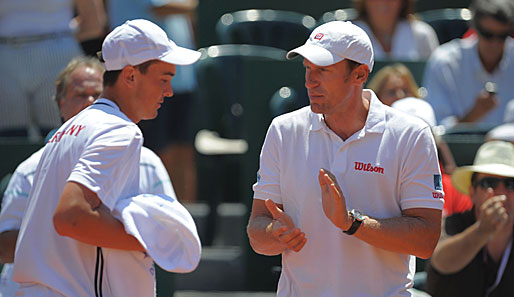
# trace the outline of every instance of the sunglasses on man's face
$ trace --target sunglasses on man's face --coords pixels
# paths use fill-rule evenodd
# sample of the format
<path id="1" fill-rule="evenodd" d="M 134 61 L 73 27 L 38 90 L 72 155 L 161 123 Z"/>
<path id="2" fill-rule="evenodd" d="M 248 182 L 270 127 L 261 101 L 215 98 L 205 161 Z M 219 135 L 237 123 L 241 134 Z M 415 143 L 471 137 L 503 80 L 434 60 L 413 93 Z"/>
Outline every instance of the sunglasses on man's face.
<path id="1" fill-rule="evenodd" d="M 476 30 L 479 35 L 488 40 L 496 39 L 502 41 L 504 41 L 509 35 L 510 37 L 511 32 L 497 33 L 492 32 L 485 29 L 479 25 L 477 23 L 476 28 Z"/>
<path id="2" fill-rule="evenodd" d="M 502 182 L 506 190 L 510 191 L 514 190 L 514 178 L 502 178 L 490 177 L 486 177 L 474 182 L 474 187 L 480 186 L 481 188 L 486 190 L 489 188 L 495 189 L 499 186 L 500 182 Z"/>

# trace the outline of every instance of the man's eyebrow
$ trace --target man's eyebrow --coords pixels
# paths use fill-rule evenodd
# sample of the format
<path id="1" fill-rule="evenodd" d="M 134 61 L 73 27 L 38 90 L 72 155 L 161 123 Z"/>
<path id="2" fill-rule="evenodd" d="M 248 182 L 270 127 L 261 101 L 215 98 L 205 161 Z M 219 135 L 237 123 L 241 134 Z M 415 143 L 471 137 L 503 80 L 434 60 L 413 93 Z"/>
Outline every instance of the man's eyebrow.
<path id="1" fill-rule="evenodd" d="M 174 75 L 175 77 L 175 73 L 171 72 L 166 72 L 162 74 L 165 75 L 169 75 L 173 77 Z"/>

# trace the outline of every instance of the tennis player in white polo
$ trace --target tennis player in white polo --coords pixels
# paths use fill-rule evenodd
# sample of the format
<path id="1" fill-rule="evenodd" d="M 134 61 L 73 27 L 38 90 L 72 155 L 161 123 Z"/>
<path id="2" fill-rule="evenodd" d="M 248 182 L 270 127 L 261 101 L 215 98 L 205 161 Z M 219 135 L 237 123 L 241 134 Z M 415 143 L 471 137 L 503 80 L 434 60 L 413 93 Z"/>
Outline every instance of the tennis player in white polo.
<path id="1" fill-rule="evenodd" d="M 112 251 L 124 250 L 128 253 L 145 250 L 136 238 L 127 234 L 122 223 L 111 214 L 119 199 L 136 196 L 139 192 L 139 168 L 140 154 L 143 137 L 136 124 L 141 120 L 155 118 L 164 98 L 173 95 L 170 81 L 175 73 L 175 65 L 185 65 L 195 63 L 199 58 L 199 52 L 179 47 L 169 39 L 161 28 L 146 20 L 132 20 L 114 29 L 106 38 L 102 47 L 102 56 L 106 70 L 104 77 L 104 90 L 100 99 L 61 126 L 46 145 L 35 175 L 27 209 L 20 230 L 15 253 L 14 280 L 21 284 L 15 296 L 127 296 L 125 292 L 137 292 L 138 284 L 130 268 L 112 274 L 104 273 L 102 262 L 111 263 L 108 258 Z"/>

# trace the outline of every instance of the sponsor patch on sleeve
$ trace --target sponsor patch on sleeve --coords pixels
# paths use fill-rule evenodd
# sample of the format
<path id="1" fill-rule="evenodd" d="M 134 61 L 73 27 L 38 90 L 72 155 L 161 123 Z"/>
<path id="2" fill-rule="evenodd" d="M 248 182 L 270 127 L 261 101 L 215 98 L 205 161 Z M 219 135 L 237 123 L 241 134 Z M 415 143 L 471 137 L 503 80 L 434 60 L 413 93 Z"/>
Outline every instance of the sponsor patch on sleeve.
<path id="1" fill-rule="evenodd" d="M 442 179 L 441 175 L 437 174 L 438 175 L 434 175 L 434 189 L 440 191 L 442 191 Z"/>
<path id="2" fill-rule="evenodd" d="M 257 182 L 259 182 L 261 177 L 259 171 L 257 171 L 257 177 L 256 175 L 257 179 Z"/>

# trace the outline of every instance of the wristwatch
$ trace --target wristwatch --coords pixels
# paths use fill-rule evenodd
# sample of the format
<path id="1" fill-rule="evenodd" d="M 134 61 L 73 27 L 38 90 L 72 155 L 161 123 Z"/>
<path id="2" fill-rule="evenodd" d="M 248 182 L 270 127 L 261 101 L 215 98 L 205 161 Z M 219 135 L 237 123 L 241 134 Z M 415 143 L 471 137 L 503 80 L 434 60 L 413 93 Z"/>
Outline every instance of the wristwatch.
<path id="1" fill-rule="evenodd" d="M 352 210 L 348 212 L 350 217 L 353 219 L 353 222 L 351 226 L 348 230 L 342 232 L 346 233 L 344 234 L 352 235 L 356 232 L 361 225 L 363 221 L 363 220 L 367 218 L 368 217 L 359 211 L 354 209 L 352 209 Z"/>

